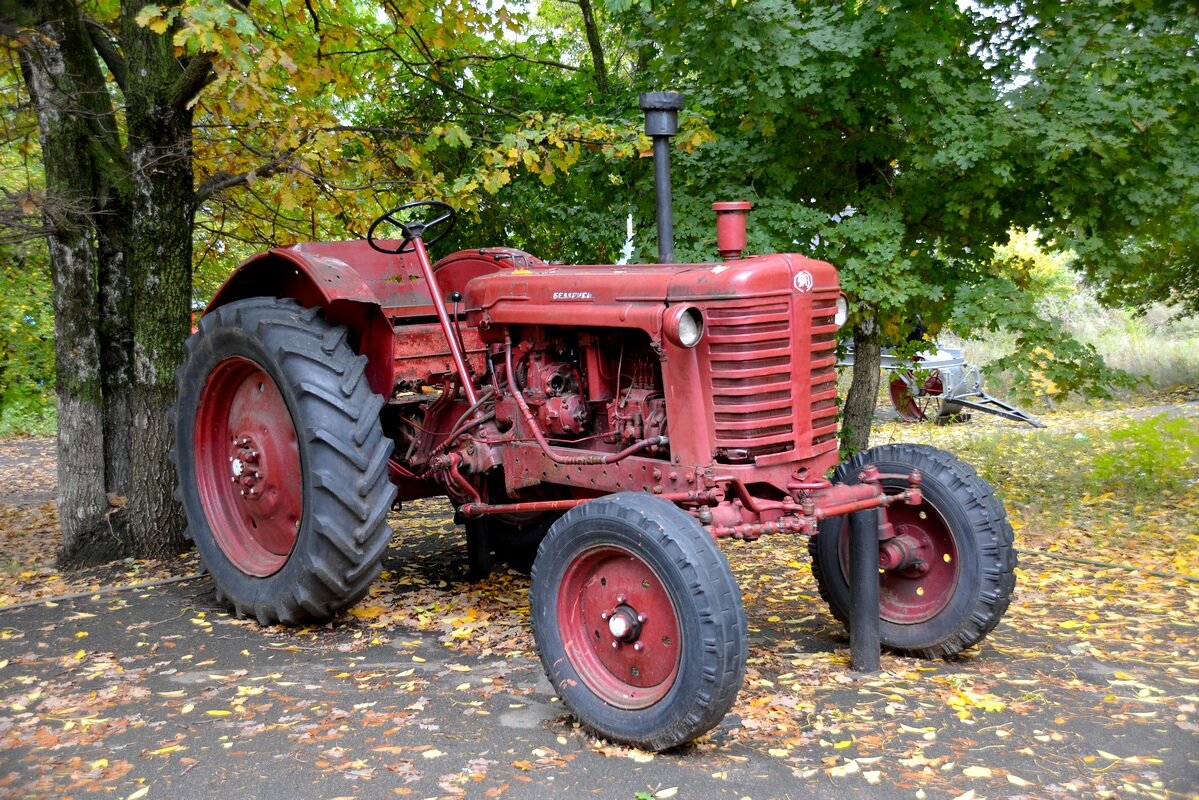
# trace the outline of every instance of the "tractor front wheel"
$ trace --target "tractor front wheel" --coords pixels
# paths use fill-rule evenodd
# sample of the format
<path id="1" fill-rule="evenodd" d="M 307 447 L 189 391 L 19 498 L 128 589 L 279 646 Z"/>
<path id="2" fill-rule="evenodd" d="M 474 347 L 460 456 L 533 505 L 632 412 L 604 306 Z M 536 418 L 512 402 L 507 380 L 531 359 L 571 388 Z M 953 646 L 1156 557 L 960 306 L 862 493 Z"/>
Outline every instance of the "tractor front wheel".
<path id="1" fill-rule="evenodd" d="M 646 749 L 660 750 L 686 743 L 714 727 L 730 709 L 742 684 L 747 654 L 747 625 L 740 592 L 727 562 L 714 541 L 692 517 L 664 499 L 638 493 L 622 493 L 589 501 L 567 512 L 550 529 L 533 564 L 531 598 L 535 639 L 548 677 L 567 708 L 597 735 Z"/>
<path id="2" fill-rule="evenodd" d="M 316 309 L 307 309 L 290 300 L 254 298 L 219 307 L 201 319 L 198 332 L 187 342 L 187 359 L 176 375 L 175 458 L 179 482 L 177 495 L 188 516 L 188 532 L 216 586 L 217 596 L 240 616 L 253 616 L 262 624 L 324 620 L 361 599 L 378 573 L 391 532 L 385 519 L 396 495 L 386 467 L 393 443 L 383 435 L 378 415 L 384 400 L 370 389 L 364 371 L 366 359 L 351 351 L 345 328 L 328 325 Z"/>
<path id="3" fill-rule="evenodd" d="M 882 474 L 899 476 L 921 471 L 923 503 L 914 506 L 896 503 L 885 511 L 896 537 L 879 555 L 891 553 L 894 563 L 880 572 L 880 632 L 882 645 L 899 652 L 929 658 L 952 657 L 980 641 L 993 629 L 1007 609 L 1014 590 L 1016 560 L 1012 530 L 1003 507 L 991 487 L 971 467 L 950 454 L 925 445 L 890 444 L 861 453 L 841 464 L 834 473 L 833 483 L 857 483 L 863 467 L 872 463 Z M 809 541 L 813 570 L 820 592 L 836 618 L 848 626 L 852 604 L 849 580 L 849 520 L 844 516 L 821 521 L 818 534 Z M 892 495 L 907 487 L 906 479 L 883 477 L 883 489 Z"/>

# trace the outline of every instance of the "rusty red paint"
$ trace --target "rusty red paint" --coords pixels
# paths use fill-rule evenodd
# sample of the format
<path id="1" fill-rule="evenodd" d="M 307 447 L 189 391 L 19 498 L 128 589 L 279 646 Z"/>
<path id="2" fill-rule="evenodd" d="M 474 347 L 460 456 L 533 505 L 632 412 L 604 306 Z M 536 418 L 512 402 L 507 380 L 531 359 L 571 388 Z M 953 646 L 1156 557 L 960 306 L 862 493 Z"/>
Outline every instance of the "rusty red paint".
<path id="1" fill-rule="evenodd" d="M 678 673 L 682 643 L 677 611 L 658 574 L 636 554 L 621 547 L 609 546 L 589 549 L 570 562 L 558 588 L 558 622 L 565 652 L 579 676 L 593 692 L 614 707 L 624 709 L 645 709 L 665 697 L 673 686 Z M 623 624 L 612 624 L 613 616 Z"/>
<path id="2" fill-rule="evenodd" d="M 277 385 L 259 365 L 245 358 L 231 358 L 221 362 L 210 374 L 200 397 L 195 428 L 196 481 L 210 529 L 225 556 L 241 571 L 258 577 L 273 574 L 285 564 L 295 544 L 303 514 L 302 490 L 303 474 L 296 436 L 290 413 Z"/>

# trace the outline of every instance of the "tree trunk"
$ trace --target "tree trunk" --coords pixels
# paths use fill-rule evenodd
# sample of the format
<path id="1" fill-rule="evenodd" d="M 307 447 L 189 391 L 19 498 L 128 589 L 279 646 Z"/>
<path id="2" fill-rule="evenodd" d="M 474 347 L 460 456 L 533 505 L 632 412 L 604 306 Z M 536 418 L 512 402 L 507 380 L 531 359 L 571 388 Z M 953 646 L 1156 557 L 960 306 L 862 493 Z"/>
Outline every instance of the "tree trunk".
<path id="1" fill-rule="evenodd" d="M 36 111 L 45 167 L 47 201 L 44 206 L 53 283 L 58 416 L 57 465 L 60 524 L 64 539 L 61 557 L 65 562 L 90 557 L 83 552 L 117 544 L 106 537 L 108 503 L 105 494 L 103 399 L 97 331 L 98 311 L 95 290 L 96 263 L 91 216 L 95 174 L 89 154 L 89 115 L 77 100 L 95 89 L 87 64 L 79 59 L 91 51 L 80 15 L 72 3 L 61 0 L 45 0 L 30 11 L 36 14 L 38 36 L 30 36 L 20 50 L 22 72 Z"/>
<path id="2" fill-rule="evenodd" d="M 843 459 L 867 449 L 880 381 L 881 353 L 881 329 L 872 311 L 854 326 L 854 362 L 851 385 L 845 403 L 842 423 L 841 444 L 841 454 Z"/>
<path id="3" fill-rule="evenodd" d="M 145 0 L 128 0 L 122 3 L 122 27 L 128 75 L 127 98 L 128 138 L 127 157 L 131 173 L 129 272 L 133 302 L 132 472 L 129 495 L 129 530 L 137 550 L 145 555 L 160 556 L 180 552 L 185 546 L 183 512 L 172 498 L 176 474 L 169 457 L 172 441 L 168 412 L 174 399 L 173 373 L 183 359 L 183 343 L 188 333 L 191 287 L 191 235 L 194 191 L 192 171 L 192 113 L 176 95 L 184 72 L 174 55 L 170 37 L 153 33 L 134 22 Z"/>
<path id="4" fill-rule="evenodd" d="M 609 82 L 604 53 L 591 0 L 579 0 L 579 5 L 583 18 L 587 40 L 592 58 L 595 79 L 598 91 L 601 96 L 607 95 L 609 91 Z"/>

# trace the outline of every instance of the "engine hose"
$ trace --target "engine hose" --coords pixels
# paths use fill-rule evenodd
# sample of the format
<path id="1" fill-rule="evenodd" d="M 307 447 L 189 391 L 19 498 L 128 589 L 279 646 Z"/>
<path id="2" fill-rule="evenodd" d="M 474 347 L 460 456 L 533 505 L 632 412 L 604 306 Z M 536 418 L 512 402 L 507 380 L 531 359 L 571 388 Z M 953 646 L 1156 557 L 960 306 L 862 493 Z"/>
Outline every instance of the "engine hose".
<path id="1" fill-rule="evenodd" d="M 668 444 L 669 440 L 665 435 L 643 439 L 616 453 L 604 455 L 568 456 L 554 452 L 540 430 L 540 426 L 533 415 L 515 381 L 515 374 L 513 366 L 511 333 L 505 330 L 505 362 L 508 385 L 526 423 L 529 427 L 539 447 L 548 458 L 555 463 L 563 465 L 599 465 L 616 463 L 640 451 L 650 447 Z"/>

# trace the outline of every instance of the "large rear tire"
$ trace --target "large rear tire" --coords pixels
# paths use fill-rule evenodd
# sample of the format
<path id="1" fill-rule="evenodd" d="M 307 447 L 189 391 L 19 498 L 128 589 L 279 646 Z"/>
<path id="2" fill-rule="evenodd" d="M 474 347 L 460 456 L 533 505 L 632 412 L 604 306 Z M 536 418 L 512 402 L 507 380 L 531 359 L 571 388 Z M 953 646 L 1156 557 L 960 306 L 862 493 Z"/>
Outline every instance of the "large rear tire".
<path id="1" fill-rule="evenodd" d="M 328 325 L 317 311 L 285 299 L 253 298 L 219 307 L 200 320 L 198 332 L 187 342 L 187 359 L 176 375 L 175 456 L 179 483 L 177 495 L 188 516 L 188 531 L 215 583 L 217 596 L 240 616 L 251 616 L 264 624 L 325 620 L 359 600 L 377 575 L 391 535 L 386 519 L 396 493 L 386 470 L 392 442 L 383 435 L 379 418 L 384 399 L 370 390 L 365 374 L 366 359 L 349 348 L 346 328 Z"/>
<path id="2" fill-rule="evenodd" d="M 582 723 L 604 738 L 659 751 L 688 742 L 714 727 L 732 706 L 743 680 L 747 650 L 747 625 L 739 589 L 725 558 L 713 540 L 691 516 L 665 500 L 641 493 L 622 493 L 589 501 L 567 512 L 550 528 L 533 565 L 531 599 L 535 638 L 546 673 L 562 701 Z"/>
<path id="3" fill-rule="evenodd" d="M 968 465 L 946 452 L 925 445 L 889 444 L 861 453 L 841 464 L 834 473 L 833 483 L 859 483 L 858 475 L 865 465 L 874 464 L 882 474 L 905 475 L 918 468 L 922 475 L 923 503 L 913 506 L 897 503 L 886 510 L 888 520 L 913 553 L 918 551 L 922 564 L 883 572 L 880 576 L 880 632 L 882 645 L 901 653 L 936 659 L 953 656 L 982 640 L 1004 615 L 1014 591 L 1016 559 L 1012 529 L 992 487 Z M 848 559 L 849 517 L 838 517 L 821 521 L 818 535 L 809 541 L 813 572 L 821 594 L 837 619 L 848 626 L 852 607 Z M 906 479 L 883 479 L 884 490 L 895 494 L 907 487 Z"/>

